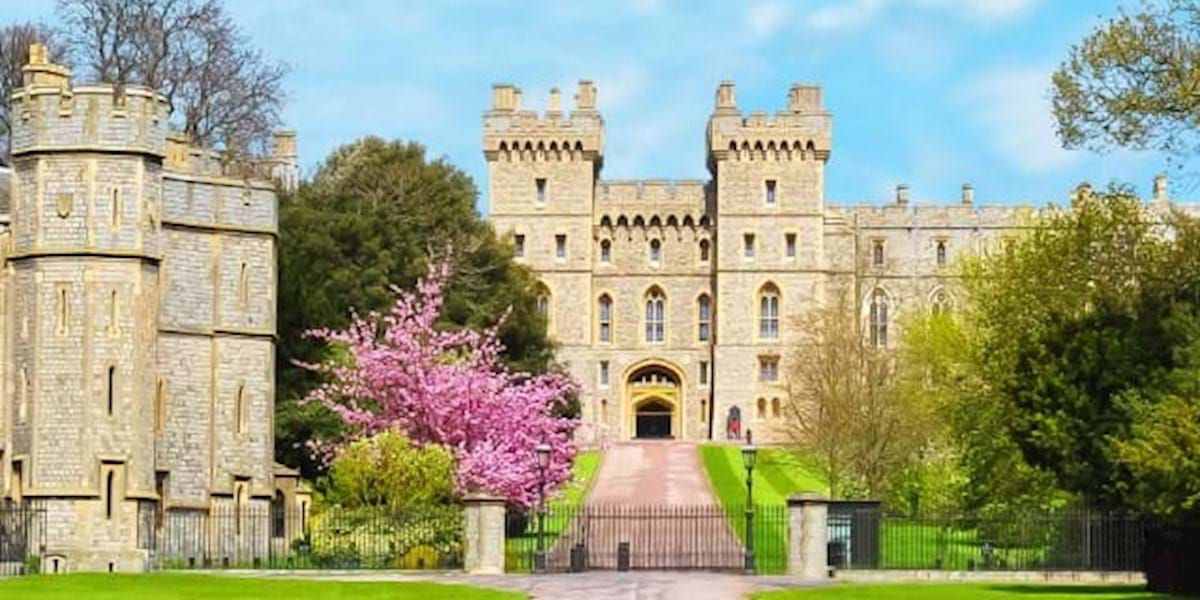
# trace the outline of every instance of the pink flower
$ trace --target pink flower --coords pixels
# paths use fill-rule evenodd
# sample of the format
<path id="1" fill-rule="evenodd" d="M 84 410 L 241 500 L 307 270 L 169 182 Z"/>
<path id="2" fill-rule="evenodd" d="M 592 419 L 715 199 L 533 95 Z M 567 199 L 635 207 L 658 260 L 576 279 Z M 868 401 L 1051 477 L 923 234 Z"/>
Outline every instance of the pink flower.
<path id="1" fill-rule="evenodd" d="M 545 480 L 547 494 L 569 480 L 575 450 L 571 437 L 579 422 L 553 416 L 551 411 L 577 391 L 576 383 L 564 375 L 553 373 L 538 375 L 508 371 L 499 359 L 503 350 L 495 328 L 440 331 L 436 328 L 450 271 L 447 261 L 434 265 L 413 291 L 395 290 L 397 298 L 388 314 L 355 315 L 345 330 L 315 329 L 305 334 L 346 350 L 319 364 L 299 364 L 303 367 L 326 375 L 328 382 L 312 392 L 307 400 L 325 403 L 351 427 L 351 437 L 333 442 L 338 448 L 355 438 L 397 429 L 418 444 L 440 444 L 450 449 L 457 460 L 456 486 L 460 493 L 482 491 L 499 495 L 524 508 L 535 505 L 539 497 L 539 472 L 535 448 L 544 441 L 551 449 Z"/>

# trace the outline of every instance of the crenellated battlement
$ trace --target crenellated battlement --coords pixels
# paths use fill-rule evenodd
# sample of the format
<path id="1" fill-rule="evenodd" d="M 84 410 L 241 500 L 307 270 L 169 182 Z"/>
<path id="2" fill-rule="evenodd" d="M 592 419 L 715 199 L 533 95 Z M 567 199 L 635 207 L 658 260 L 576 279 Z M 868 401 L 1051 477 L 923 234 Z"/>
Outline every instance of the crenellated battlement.
<path id="1" fill-rule="evenodd" d="M 821 87 L 813 85 L 794 84 L 789 90 L 787 109 L 771 115 L 764 111 L 754 111 L 744 116 L 737 106 L 734 83 L 726 81 L 718 86 L 713 113 L 709 120 L 707 139 L 711 160 L 758 161 L 829 160 L 832 142 L 832 115 L 823 108 L 821 102 Z"/>
<path id="2" fill-rule="evenodd" d="M 13 118 L 12 154 L 16 157 L 29 152 L 88 151 L 135 153 L 163 156 L 165 150 L 165 139 L 170 108 L 165 97 L 149 89 L 133 86 L 118 87 L 110 85 L 72 85 L 68 68 L 49 62 L 45 46 L 33 45 L 30 54 L 30 63 L 23 68 L 24 86 L 13 93 L 10 106 Z"/>
<path id="3" fill-rule="evenodd" d="M 709 188 L 707 182 L 696 180 L 628 180 L 624 181 L 602 181 L 597 184 L 595 209 L 596 223 L 605 226 L 682 225 L 688 227 L 701 223 L 708 224 Z"/>
<path id="4" fill-rule="evenodd" d="M 551 89 L 547 110 L 541 114 L 534 111 L 521 109 L 522 91 L 512 84 L 497 84 L 493 86 L 493 107 L 484 114 L 483 139 L 484 154 L 489 161 L 522 162 L 601 160 L 603 154 L 604 136 L 603 120 L 596 108 L 596 86 L 590 81 L 581 79 L 575 98 L 575 108 L 569 114 L 563 113 L 560 93 L 557 88 Z"/>

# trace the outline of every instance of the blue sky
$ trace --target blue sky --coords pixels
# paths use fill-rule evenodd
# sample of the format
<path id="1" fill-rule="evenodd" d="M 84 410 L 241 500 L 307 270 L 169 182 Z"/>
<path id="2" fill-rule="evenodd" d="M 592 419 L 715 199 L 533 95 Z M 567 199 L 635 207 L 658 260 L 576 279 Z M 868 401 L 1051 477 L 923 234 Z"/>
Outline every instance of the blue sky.
<path id="1" fill-rule="evenodd" d="M 416 2 L 375 0 L 239 2 L 226 2 L 249 35 L 269 53 L 292 64 L 287 124 L 299 132 L 302 160 L 308 170 L 336 146 L 367 134 L 415 140 L 469 172 L 481 190 L 481 209 L 486 211 L 486 169 L 479 149 L 481 113 L 489 106 L 491 84 L 503 80 L 523 87 L 526 107 L 543 109 L 549 87 L 560 86 L 568 103 L 579 78 L 593 78 L 608 131 L 604 178 L 705 178 L 704 127 L 719 80 L 734 79 L 741 110 L 780 110 L 791 82 L 821 83 L 826 107 L 834 113 L 834 146 L 827 172 L 826 198 L 831 202 L 888 202 L 897 183 L 910 183 L 914 200 L 956 200 L 962 182 L 973 182 L 979 203 L 1042 203 L 1060 200 L 1079 181 L 1133 183 L 1144 195 L 1154 174 L 1169 169 L 1164 158 L 1153 153 L 1118 152 L 1105 155 L 1061 150 L 1048 110 L 1049 75 L 1071 46 L 1122 3 L 1106 0 L 781 0 L 706 2 L 691 0 L 620 0 L 573 2 Z M 53 0 L 28 0 L 4 7 L 13 18 L 50 19 Z"/>

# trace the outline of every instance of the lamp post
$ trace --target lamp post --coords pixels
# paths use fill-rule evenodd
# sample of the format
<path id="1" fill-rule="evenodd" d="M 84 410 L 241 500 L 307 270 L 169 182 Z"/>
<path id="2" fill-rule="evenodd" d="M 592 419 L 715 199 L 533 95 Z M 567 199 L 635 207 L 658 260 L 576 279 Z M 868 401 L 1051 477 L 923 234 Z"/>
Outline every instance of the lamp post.
<path id="1" fill-rule="evenodd" d="M 546 511 L 545 498 L 545 474 L 549 464 L 551 448 L 547 443 L 543 442 L 535 447 L 539 474 L 539 496 L 537 548 L 534 567 L 535 572 L 545 572 L 544 520 Z"/>
<path id="2" fill-rule="evenodd" d="M 746 470 L 747 498 L 745 513 L 746 524 L 745 529 L 745 570 L 749 573 L 755 573 L 754 536 L 753 471 L 757 456 L 757 448 L 752 444 L 752 432 L 747 428 L 746 444 L 741 451 Z"/>

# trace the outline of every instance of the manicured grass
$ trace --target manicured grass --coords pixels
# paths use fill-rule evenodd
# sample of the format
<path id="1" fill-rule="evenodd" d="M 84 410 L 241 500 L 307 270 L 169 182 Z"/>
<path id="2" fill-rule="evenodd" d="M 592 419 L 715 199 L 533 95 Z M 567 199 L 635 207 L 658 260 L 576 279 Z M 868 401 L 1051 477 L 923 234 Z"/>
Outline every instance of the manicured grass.
<path id="1" fill-rule="evenodd" d="M 555 496 L 549 500 L 547 509 L 548 515 L 545 524 L 545 541 L 547 549 L 552 548 L 560 533 L 569 523 L 569 515 L 582 503 L 600 464 L 601 456 L 598 451 L 586 451 L 576 455 L 573 467 L 573 479 L 571 483 L 561 488 Z M 531 513 L 526 531 L 524 535 L 506 538 L 506 569 L 510 572 L 528 572 L 532 570 L 532 554 L 536 546 L 536 513 Z"/>
<path id="2" fill-rule="evenodd" d="M 754 537 L 757 572 L 776 574 L 786 572 L 786 498 L 792 494 L 808 491 L 825 492 L 827 487 L 798 454 L 782 448 L 760 448 L 754 474 L 754 502 L 761 507 L 756 514 Z M 706 445 L 700 447 L 701 459 L 714 492 L 729 515 L 731 527 L 744 542 L 745 538 L 746 473 L 740 447 L 733 445 Z"/>
<path id="3" fill-rule="evenodd" d="M 752 596 L 754 600 L 1001 600 L 1137 600 L 1166 599 L 1172 596 L 1144 592 L 1141 588 L 1132 586 L 1093 586 L 1018 584 L 931 584 L 861 585 L 848 584 L 812 589 L 760 593 Z"/>
<path id="4" fill-rule="evenodd" d="M 754 499 L 756 504 L 784 504 L 788 496 L 801 492 L 827 492 L 828 487 L 817 473 L 810 466 L 805 459 L 793 451 L 781 448 L 760 448 L 754 473 Z M 740 447 L 735 445 L 705 445 L 700 447 L 702 463 L 714 490 L 723 505 L 728 506 L 744 506 L 746 501 L 746 473 Z"/>
<path id="5" fill-rule="evenodd" d="M 527 597 L 522 594 L 455 585 L 409 582 L 349 582 L 244 578 L 209 575 L 156 573 L 135 575 L 117 574 L 77 574 L 0 579 L 0 598 L 48 600 L 182 600 L 205 600 L 216 598 L 223 600 L 277 600 L 281 598 L 313 600 L 411 600 L 515 600 Z"/>

